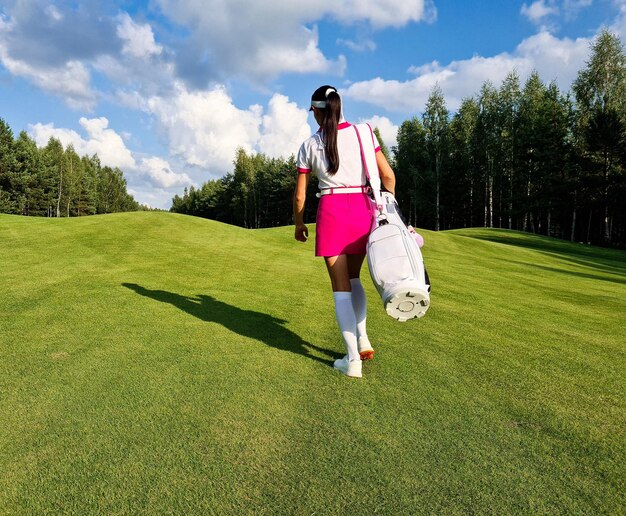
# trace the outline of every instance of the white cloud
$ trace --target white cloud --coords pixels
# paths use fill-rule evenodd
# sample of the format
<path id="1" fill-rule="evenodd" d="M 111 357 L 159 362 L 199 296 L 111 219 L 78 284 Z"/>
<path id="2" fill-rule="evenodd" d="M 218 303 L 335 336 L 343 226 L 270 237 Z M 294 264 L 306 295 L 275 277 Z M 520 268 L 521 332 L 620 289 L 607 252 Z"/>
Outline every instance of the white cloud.
<path id="1" fill-rule="evenodd" d="M 335 75 L 342 75 L 346 67 L 346 58 L 341 55 L 335 60 L 328 60 L 318 48 L 318 32 L 316 28 L 312 30 L 304 29 L 307 36 L 306 46 L 296 46 L 289 44 L 282 44 L 278 42 L 266 42 L 263 48 L 259 48 L 253 55 L 242 56 L 250 69 L 262 76 L 271 77 L 279 72 L 294 72 L 303 73 L 310 72 L 327 73 Z"/>
<path id="2" fill-rule="evenodd" d="M 77 61 L 70 61 L 59 67 L 33 66 L 23 61 L 10 58 L 0 46 L 0 60 L 7 70 L 14 75 L 27 79 L 43 90 L 62 98 L 70 108 L 91 111 L 97 102 L 98 95 L 91 87 L 91 80 L 90 73 L 84 65 Z"/>
<path id="3" fill-rule="evenodd" d="M 591 6 L 594 0 L 563 0 L 560 2 L 557 0 L 537 0 L 530 4 L 524 3 L 519 12 L 530 21 L 538 26 L 542 30 L 558 27 L 556 24 L 560 15 L 567 21 L 572 21 L 577 17 L 581 10 Z"/>
<path id="4" fill-rule="evenodd" d="M 152 29 L 149 24 L 140 25 L 135 23 L 127 13 L 123 13 L 118 16 L 119 24 L 117 28 L 117 36 L 124 41 L 123 52 L 124 53 L 137 58 L 145 58 L 154 55 L 159 55 L 162 51 L 162 46 L 155 43 L 154 35 Z"/>
<path id="5" fill-rule="evenodd" d="M 399 127 L 386 117 L 376 115 L 370 118 L 359 121 L 365 123 L 369 123 L 373 130 L 374 129 L 378 128 L 384 144 L 390 149 L 392 147 L 397 145 L 397 135 Z"/>
<path id="6" fill-rule="evenodd" d="M 593 0 L 564 0 L 563 5 L 563 10 L 567 19 L 571 19 L 575 18 L 582 9 L 589 7 L 593 4 Z"/>
<path id="7" fill-rule="evenodd" d="M 101 98 L 108 98 L 107 88 L 125 87 L 145 95 L 171 87 L 175 74 L 175 68 L 170 55 L 166 55 L 162 46 L 156 43 L 154 34 L 150 25 L 137 23 L 126 13 L 122 13 L 113 18 L 94 19 L 85 16 L 86 9 L 74 10 L 50 5 L 42 9 L 48 19 L 43 20 L 35 4 L 24 3 L 24 8 L 14 7 L 13 18 L 0 13 L 0 63 L 13 75 L 24 78 L 42 90 L 62 98 L 67 105 L 74 109 L 90 112 Z M 92 85 L 92 69 L 104 75 L 110 82 L 101 82 L 105 92 L 97 92 Z"/>
<path id="8" fill-rule="evenodd" d="M 45 12 L 53 21 L 57 22 L 62 20 L 63 16 L 61 12 L 53 5 L 50 5 L 45 8 Z"/>
<path id="9" fill-rule="evenodd" d="M 356 21 L 368 21 L 374 28 L 395 27 L 401 27 L 410 22 L 427 21 L 433 21 L 436 17 L 436 10 L 432 2 L 421 0 L 347 0 L 341 2 L 332 0 L 324 3 L 328 13 L 340 20 L 350 24 Z"/>
<path id="10" fill-rule="evenodd" d="M 349 40 L 338 38 L 336 44 L 345 46 L 351 50 L 358 52 L 363 52 L 368 51 L 373 52 L 377 47 L 376 43 L 370 39 Z"/>
<path id="11" fill-rule="evenodd" d="M 528 6 L 525 2 L 522 6 L 520 11 L 522 15 L 528 18 L 532 23 L 540 23 L 547 17 L 558 13 L 558 7 L 555 5 L 553 0 L 537 0 Z"/>
<path id="12" fill-rule="evenodd" d="M 454 76 L 456 72 L 452 70 L 442 70 L 441 72 L 421 75 L 415 79 L 408 81 L 386 80 L 379 77 L 370 80 L 353 83 L 344 93 L 345 97 L 372 104 L 393 112 L 415 112 L 422 109 L 428 95 L 434 86 L 438 83 L 442 85 L 441 79 L 447 75 Z M 446 98 L 449 104 L 451 102 L 448 92 L 446 90 Z"/>
<path id="13" fill-rule="evenodd" d="M 326 57 L 318 46 L 318 36 L 315 23 L 325 18 L 332 18 L 343 24 L 365 22 L 375 29 L 387 27 L 400 27 L 412 22 L 434 19 L 435 11 L 431 0 L 348 0 L 344 1 L 328 0 L 293 0 L 287 3 L 282 0 L 224 2 L 220 0 L 193 1 L 171 0 L 156 0 L 164 14 L 191 32 L 189 46 L 178 60 L 181 65 L 195 55 L 195 61 L 203 63 L 204 70 L 199 72 L 195 66 L 187 75 L 203 75 L 207 69 L 213 70 L 213 79 L 233 75 L 262 79 L 273 77 L 283 72 L 308 72 L 342 75 L 345 68 L 345 58 L 338 56 L 334 59 Z"/>
<path id="14" fill-rule="evenodd" d="M 626 38 L 626 0 L 614 0 L 614 4 L 619 10 L 619 14 L 613 24 L 608 28 L 613 32 L 619 36 L 623 42 Z"/>
<path id="15" fill-rule="evenodd" d="M 245 110 L 237 109 L 223 87 L 208 91 L 190 92 L 182 84 L 178 84 L 174 95 L 170 97 L 152 96 L 147 102 L 147 109 L 154 115 L 159 128 L 166 138 L 171 152 L 182 159 L 188 164 L 225 172 L 233 159 L 237 148 L 242 147 L 248 152 L 252 152 L 254 143 L 258 140 L 262 108 L 256 104 Z"/>
<path id="16" fill-rule="evenodd" d="M 15 27 L 15 22 L 3 17 L 0 12 L 0 63 L 12 74 L 27 79 L 43 90 L 63 98 L 67 105 L 75 109 L 83 109 L 89 111 L 93 108 L 97 100 L 97 95 L 91 87 L 91 79 L 89 71 L 79 60 L 69 60 L 57 66 L 30 64 L 23 60 L 11 56 L 7 41 Z M 61 14 L 52 6 L 47 14 L 56 21 L 61 19 Z"/>
<path id="17" fill-rule="evenodd" d="M 27 79 L 43 90 L 63 98 L 67 105 L 75 109 L 83 109 L 89 111 L 93 108 L 97 100 L 97 94 L 91 87 L 91 78 L 89 72 L 81 62 L 75 61 L 69 61 L 60 66 L 54 67 L 42 65 L 36 66 L 10 56 L 7 48 L 0 37 L 0 62 L 12 74 Z M 3 28 L 0 24 L 0 36 Z"/>
<path id="18" fill-rule="evenodd" d="M 67 3 L 48 3 L 42 0 L 13 4 L 0 19 L 0 61 L 10 73 L 26 78 L 41 89 L 61 97 L 73 108 L 91 111 L 100 99 L 113 99 L 111 92 L 126 90 L 125 96 L 136 90 L 144 97 L 169 95 L 168 89 L 178 80 L 184 80 L 188 88 L 206 89 L 208 85 L 236 78 L 263 81 L 285 73 L 321 73 L 336 77 L 344 75 L 347 64 L 344 55 L 327 56 L 320 47 L 317 21 L 332 19 L 341 24 L 367 26 L 367 31 L 403 26 L 409 23 L 433 20 L 437 13 L 431 0 L 319 0 L 315 2 L 296 0 L 287 3 L 281 0 L 225 2 L 221 0 L 156 0 L 153 5 L 175 30 L 170 31 L 169 48 L 158 42 L 152 26 L 135 20 L 124 10 L 111 17 L 93 6 L 73 10 Z M 358 51 L 375 49 L 375 43 L 369 38 L 344 39 L 341 44 Z M 94 91 L 91 75 L 94 71 L 110 81 L 97 81 L 103 92 Z"/>
<path id="19" fill-rule="evenodd" d="M 178 186 L 187 186 L 192 184 L 193 182 L 189 176 L 185 173 L 181 173 L 177 174 L 172 171 L 169 163 L 163 159 L 158 157 L 151 157 L 142 159 L 139 166 L 139 170 L 151 178 L 153 183 L 158 186 L 164 188 L 170 188 Z"/>
<path id="20" fill-rule="evenodd" d="M 73 145 L 76 150 L 84 141 L 78 133 L 70 129 L 56 128 L 53 123 L 43 124 L 38 123 L 29 125 L 29 133 L 39 147 L 45 146 L 50 138 L 53 137 L 59 140 L 64 146 Z"/>
<path id="21" fill-rule="evenodd" d="M 134 109 L 142 109 L 148 97 L 155 95 L 162 95 L 171 90 L 175 81 L 176 72 L 175 65 L 171 59 L 171 53 L 167 52 L 162 45 L 156 43 L 153 31 L 150 25 L 136 23 L 126 12 L 117 16 L 117 36 L 123 44 L 121 51 L 115 54 L 103 54 L 94 59 L 91 64 L 94 70 L 102 74 L 108 78 L 113 91 L 109 90 L 106 99 Z"/>
<path id="22" fill-rule="evenodd" d="M 120 167 L 121 169 L 134 168 L 136 164 L 131 152 L 127 149 L 121 137 L 113 130 L 108 128 L 108 121 L 105 117 L 89 119 L 82 117 L 79 122 L 89 137 L 85 139 L 75 131 L 68 129 L 54 127 L 53 123 L 44 124 L 38 123 L 29 126 L 31 136 L 39 146 L 45 146 L 51 136 L 59 139 L 64 146 L 71 144 L 79 155 L 89 155 L 98 154 L 102 164 L 113 167 Z"/>
<path id="23" fill-rule="evenodd" d="M 84 141 L 84 154 L 90 154 L 97 153 L 103 163 L 111 163 L 122 168 L 135 166 L 135 162 L 130 151 L 126 147 L 122 137 L 113 130 L 108 127 L 108 120 L 104 117 L 89 119 L 83 117 L 78 121 L 88 134 L 89 140 Z"/>
<path id="24" fill-rule="evenodd" d="M 516 53 L 519 59 L 525 59 L 536 69 L 544 80 L 548 81 L 555 80 L 563 90 L 569 89 L 579 70 L 583 68 L 589 55 L 591 38 L 579 38 L 574 40 L 567 38 L 560 39 L 547 32 L 541 32 L 523 41 L 518 45 Z"/>
<path id="25" fill-rule="evenodd" d="M 146 97 L 136 90 L 126 89 L 117 89 L 112 96 L 114 102 L 124 107 L 140 111 L 149 111 L 148 100 Z"/>
<path id="26" fill-rule="evenodd" d="M 153 115 L 157 126 L 167 141 L 171 154 L 183 160 L 187 165 L 201 167 L 215 177 L 232 170 L 232 163 L 239 146 L 249 153 L 262 152 L 271 157 L 286 157 L 297 151 L 301 142 L 312 133 L 307 121 L 308 111 L 299 108 L 284 95 L 276 94 L 269 100 L 267 113 L 263 114 L 263 106 L 253 105 L 246 109 L 237 108 L 224 87 L 219 86 L 211 90 L 190 92 L 179 82 L 174 95 L 167 97 L 152 96 L 146 103 L 145 110 Z"/>
<path id="27" fill-rule="evenodd" d="M 171 206 L 171 202 L 174 194 L 182 194 L 179 188 L 175 191 L 168 189 L 157 187 L 147 184 L 134 184 L 128 186 L 127 191 L 140 203 L 154 208 L 167 209 Z"/>
<path id="28" fill-rule="evenodd" d="M 207 91 L 191 92 L 179 83 L 173 96 L 154 96 L 136 106 L 154 117 L 154 122 L 165 138 L 172 159 L 180 164 L 179 169 L 194 171 L 194 175 L 174 171 L 170 161 L 158 156 L 138 156 L 125 146 L 132 139 L 130 134 L 111 129 L 106 118 L 81 118 L 80 122 L 86 137 L 71 129 L 56 127 L 52 124 L 32 124 L 28 131 L 39 146 L 45 146 L 51 136 L 59 139 L 65 147 L 71 144 L 79 155 L 98 155 L 102 164 L 122 169 L 133 188 L 142 195 L 137 200 L 153 205 L 164 206 L 145 196 L 150 187 L 169 191 L 171 197 L 180 187 L 196 184 L 192 177 L 204 181 L 211 177 L 219 177 L 231 170 L 237 148 L 241 147 L 249 153 L 262 152 L 271 157 L 286 157 L 296 153 L 300 145 L 312 132 L 307 122 L 308 110 L 299 108 L 284 95 L 276 94 L 270 99 L 265 114 L 262 106 L 254 105 L 246 109 L 238 109 L 222 86 Z"/>
<path id="29" fill-rule="evenodd" d="M 273 157 L 287 157 L 292 154 L 296 154 L 302 142 L 311 135 L 311 129 L 307 121 L 308 111 L 299 108 L 284 95 L 276 94 L 269 101 L 267 114 L 263 116 L 262 121 L 261 134 L 257 146 L 259 151 Z"/>
<path id="30" fill-rule="evenodd" d="M 105 55 L 99 57 L 92 62 L 93 69 L 107 77 L 111 88 L 103 97 L 113 102 L 132 109 L 144 109 L 148 97 L 155 95 L 163 95 L 172 90 L 175 79 L 175 72 L 173 64 L 162 59 L 139 59 L 126 55 L 116 57 Z"/>
<path id="31" fill-rule="evenodd" d="M 108 120 L 103 117 L 90 119 L 83 118 L 79 121 L 87 135 L 86 139 L 74 130 L 55 127 L 53 123 L 45 124 L 37 123 L 29 126 L 29 133 L 38 146 L 45 146 L 51 137 L 58 139 L 65 147 L 72 145 L 77 154 L 90 156 L 97 154 L 103 166 L 118 167 L 124 172 L 125 176 L 129 182 L 136 182 L 144 177 L 152 187 L 163 188 L 192 185 L 193 181 L 186 173 L 175 173 L 168 162 L 158 157 L 144 157 L 137 160 L 126 146 L 121 136 L 108 126 Z"/>
<path id="32" fill-rule="evenodd" d="M 438 84 L 445 95 L 448 108 L 455 111 L 464 97 L 475 95 L 486 80 L 498 85 L 510 71 L 516 70 L 523 82 L 533 70 L 537 70 L 544 82 L 555 80 L 562 90 L 568 90 L 588 57 L 590 40 L 586 38 L 571 39 L 567 38 L 560 39 L 547 32 L 543 31 L 526 39 L 519 44 L 514 53 L 502 53 L 492 57 L 476 56 L 468 60 L 454 61 L 444 66 L 436 62 L 409 69 L 418 76 L 407 81 L 386 80 L 379 78 L 352 84 L 345 92 L 346 97 L 369 103 L 391 111 L 406 113 L 415 113 L 423 110 L 427 99 L 434 86 Z"/>

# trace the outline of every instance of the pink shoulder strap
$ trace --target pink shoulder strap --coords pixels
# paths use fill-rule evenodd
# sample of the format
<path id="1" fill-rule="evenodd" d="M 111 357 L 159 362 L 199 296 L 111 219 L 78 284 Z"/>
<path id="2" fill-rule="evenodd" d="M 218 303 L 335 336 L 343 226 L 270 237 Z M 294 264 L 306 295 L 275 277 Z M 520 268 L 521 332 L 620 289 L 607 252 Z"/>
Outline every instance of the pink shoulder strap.
<path id="1" fill-rule="evenodd" d="M 373 131 L 371 125 L 368 123 L 366 124 L 370 130 L 371 137 L 372 141 L 373 147 L 376 148 L 376 144 L 375 143 Z"/>
<path id="2" fill-rule="evenodd" d="M 371 180 L 368 168 L 367 162 L 365 157 L 364 150 L 361 139 L 360 134 L 355 124 L 353 126 L 355 130 L 359 144 L 361 155 L 362 161 L 365 171 L 367 179 L 371 182 Z"/>
<path id="3" fill-rule="evenodd" d="M 360 134 L 355 123 L 353 126 L 355 130 L 359 144 L 361 155 L 362 161 L 364 168 L 366 176 L 371 188 L 371 178 L 368 167 Z M 380 196 L 380 192 L 373 188 L 372 189 L 376 205 L 378 208 L 379 212 L 382 212 L 382 200 Z M 371 132 L 371 126 L 370 129 Z"/>

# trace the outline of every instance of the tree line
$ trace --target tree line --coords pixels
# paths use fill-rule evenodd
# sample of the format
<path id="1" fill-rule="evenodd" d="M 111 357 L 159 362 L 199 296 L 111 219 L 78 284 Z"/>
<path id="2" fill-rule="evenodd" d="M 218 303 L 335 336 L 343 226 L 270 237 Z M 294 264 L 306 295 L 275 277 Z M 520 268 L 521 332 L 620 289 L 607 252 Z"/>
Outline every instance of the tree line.
<path id="1" fill-rule="evenodd" d="M 24 130 L 15 139 L 9 125 L 0 117 L 0 213 L 18 214 L 28 216 L 67 217 L 148 209 L 140 205 L 127 191 L 127 184 L 122 171 L 116 167 L 102 166 L 98 155 L 80 157 L 70 144 L 65 149 L 59 140 L 51 137 L 45 147 L 39 148 Z"/>
<path id="2" fill-rule="evenodd" d="M 555 83 L 545 84 L 535 71 L 522 85 L 517 72 L 511 72 L 498 87 L 486 81 L 477 94 L 464 99 L 456 112 L 451 115 L 439 86 L 432 89 L 422 116 L 406 120 L 399 128 L 396 145 L 389 151 L 383 146 L 396 173 L 398 201 L 409 222 L 418 227 L 436 230 L 475 226 L 507 228 L 597 244 L 626 246 L 626 59 L 620 38 L 604 30 L 592 44 L 590 59 L 579 73 L 569 92 L 561 92 Z M 271 159 L 261 154 L 251 155 L 240 149 L 234 159 L 234 170 L 221 179 L 209 181 L 200 188 L 191 188 L 173 199 L 172 211 L 202 216 L 250 228 L 292 224 L 291 209 L 295 169 L 295 158 Z M 314 221 L 316 183 L 311 181 L 306 220 Z"/>
<path id="3" fill-rule="evenodd" d="M 403 123 L 399 129 L 397 151 L 395 155 L 399 197 L 413 223 L 436 230 L 472 226 L 496 227 L 528 231 L 578 241 L 617 246 L 626 244 L 626 60 L 619 38 L 604 30 L 592 45 L 591 57 L 585 69 L 579 72 L 570 92 L 562 93 L 554 83 L 546 85 L 535 72 L 521 85 L 517 73 L 510 73 L 498 88 L 487 82 L 476 96 L 464 99 L 456 113 L 450 117 L 441 91 L 435 87 L 428 100 L 422 119 L 414 118 Z"/>
<path id="4" fill-rule="evenodd" d="M 250 154 L 239 148 L 236 154 L 233 171 L 219 179 L 206 182 L 199 188 L 186 188 L 182 197 L 175 194 L 170 211 L 203 217 L 248 228 L 260 228 L 287 225 L 292 223 L 292 204 L 296 164 L 294 155 L 287 159 L 279 158 L 270 158 L 263 154 Z M 305 220 L 314 220 L 317 207 L 317 179 L 313 177 L 309 184 L 308 195 L 312 202 L 307 202 Z"/>

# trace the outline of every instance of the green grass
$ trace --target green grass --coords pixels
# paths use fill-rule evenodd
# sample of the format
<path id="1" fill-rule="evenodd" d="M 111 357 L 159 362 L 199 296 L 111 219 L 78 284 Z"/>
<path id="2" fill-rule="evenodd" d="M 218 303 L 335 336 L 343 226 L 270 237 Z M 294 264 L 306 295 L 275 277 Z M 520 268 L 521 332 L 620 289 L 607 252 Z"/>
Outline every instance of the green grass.
<path id="1" fill-rule="evenodd" d="M 323 261 L 313 258 L 313 243 L 301 244 L 292 239 L 292 227 L 251 231 L 201 219 L 165 213 L 136 213 L 55 220 L 0 216 L 0 513 L 296 513 L 300 514 L 423 513 L 625 513 L 626 406 L 626 254 L 508 231 L 473 229 L 425 234 L 424 252 L 433 286 L 432 306 L 425 319 L 399 323 L 387 317 L 366 273 L 364 282 L 369 298 L 368 332 L 378 352 L 374 361 L 364 364 L 363 380 L 347 379 L 331 369 L 332 360 L 343 354 Z"/>

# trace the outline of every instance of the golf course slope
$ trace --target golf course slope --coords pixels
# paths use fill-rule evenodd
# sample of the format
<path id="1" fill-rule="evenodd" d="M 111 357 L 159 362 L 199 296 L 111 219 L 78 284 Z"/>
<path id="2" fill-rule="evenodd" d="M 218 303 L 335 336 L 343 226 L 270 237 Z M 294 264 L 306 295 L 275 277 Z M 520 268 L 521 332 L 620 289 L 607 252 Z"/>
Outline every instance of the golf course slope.
<path id="1" fill-rule="evenodd" d="M 514 513 L 623 514 L 625 509 L 626 413 L 626 253 L 503 230 L 471 229 L 434 233 L 426 231 L 424 253 L 433 288 L 431 308 L 424 319 L 400 323 L 387 316 L 365 270 L 363 279 L 369 301 L 368 330 L 378 354 L 364 365 L 364 379 L 349 379 L 332 370 L 332 360 L 343 355 L 325 266 L 313 256 L 314 225 L 308 243 L 295 242 L 292 227 L 251 231 L 193 217 L 153 211 L 66 219 L 47 219 L 0 215 L 0 513 L 109 513 L 327 514 Z"/>

